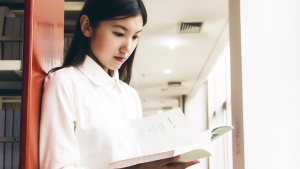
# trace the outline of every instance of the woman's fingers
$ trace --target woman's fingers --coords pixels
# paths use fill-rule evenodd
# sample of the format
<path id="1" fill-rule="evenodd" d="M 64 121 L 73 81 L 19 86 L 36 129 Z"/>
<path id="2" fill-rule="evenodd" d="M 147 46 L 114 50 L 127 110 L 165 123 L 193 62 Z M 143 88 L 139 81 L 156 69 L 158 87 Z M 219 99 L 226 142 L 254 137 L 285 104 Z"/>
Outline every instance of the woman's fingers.
<path id="1" fill-rule="evenodd" d="M 186 168 L 199 163 L 201 162 L 197 160 L 194 161 L 191 161 L 184 163 L 184 168 Z"/>
<path id="2" fill-rule="evenodd" d="M 196 164 L 200 162 L 197 160 L 193 161 L 185 162 L 176 162 L 170 163 L 167 165 L 169 169 L 184 169 L 191 166 Z"/>
<path id="3" fill-rule="evenodd" d="M 162 165 L 160 166 L 164 166 L 171 163 L 177 162 L 180 158 L 179 156 L 174 156 L 176 157 L 166 158 L 168 159 L 159 160 L 160 164 Z"/>
<path id="4" fill-rule="evenodd" d="M 149 162 L 133 166 L 125 168 L 122 169 L 184 169 L 200 162 L 198 160 L 186 162 L 180 162 L 179 160 L 179 156 L 177 156 L 175 157 L 169 158 L 156 161 Z"/>
<path id="5" fill-rule="evenodd" d="M 160 161 L 161 166 L 168 166 L 168 168 L 173 169 L 184 169 L 191 166 L 196 164 L 200 162 L 197 160 L 186 162 L 179 162 L 180 156 L 176 156 L 174 157 L 161 160 Z"/>

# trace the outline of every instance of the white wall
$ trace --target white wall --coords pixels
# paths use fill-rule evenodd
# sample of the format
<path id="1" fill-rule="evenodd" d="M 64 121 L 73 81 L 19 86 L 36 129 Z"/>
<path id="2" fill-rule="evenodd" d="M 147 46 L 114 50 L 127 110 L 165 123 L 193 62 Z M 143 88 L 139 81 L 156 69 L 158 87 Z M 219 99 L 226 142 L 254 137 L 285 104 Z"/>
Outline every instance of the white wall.
<path id="1" fill-rule="evenodd" d="M 187 97 L 187 99 L 185 105 L 185 113 L 187 117 L 198 130 L 199 132 L 200 133 L 206 130 L 207 130 L 207 85 L 204 83 L 197 93 L 192 97 Z M 201 159 L 199 164 L 197 164 L 189 168 L 190 169 L 207 169 L 208 167 L 208 162 L 207 158 L 203 158 L 205 159 Z"/>
<path id="2" fill-rule="evenodd" d="M 220 37 L 216 43 L 216 46 L 212 49 L 212 53 L 210 57 L 197 80 L 197 83 L 190 94 L 187 97 L 185 103 L 185 111 L 186 115 L 193 124 L 197 127 L 199 132 L 207 130 L 209 125 L 208 122 L 208 103 L 208 89 L 207 78 L 211 72 L 213 68 L 218 61 L 221 56 L 224 55 L 224 48 L 228 47 L 229 33 L 229 28 L 227 22 L 224 26 L 224 30 L 220 33 Z M 208 159 L 206 158 L 199 161 L 201 163 L 189 168 L 191 169 L 209 169 Z M 217 104 L 210 105 L 211 107 L 215 106 L 217 107 L 225 101 L 223 99 L 220 104 L 219 99 Z M 219 95 L 217 96 L 211 96 L 214 98 L 220 97 Z M 215 91 L 219 94 L 223 93 Z M 223 91 L 225 88 L 220 89 Z M 215 166 L 210 166 L 213 167 Z"/>
<path id="3" fill-rule="evenodd" d="M 233 140 L 241 142 L 239 152 L 235 146 L 233 150 L 234 160 L 234 169 L 263 169 L 267 168 L 278 169 L 288 168 L 289 169 L 300 169 L 300 163 L 300 69 L 300 0 L 269 0 L 265 1 L 257 0 L 232 0 L 229 5 L 230 15 L 230 34 L 232 53 L 232 94 L 232 108 L 233 124 L 239 123 L 240 137 L 239 139 L 236 132 L 233 136 Z M 245 160 L 244 166 L 238 161 Z M 240 27 L 238 23 L 239 20 L 240 15 Z"/>

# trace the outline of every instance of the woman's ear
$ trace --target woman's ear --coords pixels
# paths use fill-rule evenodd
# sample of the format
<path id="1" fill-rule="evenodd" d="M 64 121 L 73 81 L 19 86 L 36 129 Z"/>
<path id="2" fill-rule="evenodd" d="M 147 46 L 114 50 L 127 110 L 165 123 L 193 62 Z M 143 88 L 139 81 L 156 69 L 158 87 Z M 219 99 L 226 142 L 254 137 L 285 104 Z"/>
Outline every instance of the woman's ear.
<path id="1" fill-rule="evenodd" d="M 89 19 L 87 15 L 82 15 L 80 19 L 81 32 L 82 31 L 84 35 L 84 36 L 89 37 L 92 35 L 92 30 L 89 23 Z"/>

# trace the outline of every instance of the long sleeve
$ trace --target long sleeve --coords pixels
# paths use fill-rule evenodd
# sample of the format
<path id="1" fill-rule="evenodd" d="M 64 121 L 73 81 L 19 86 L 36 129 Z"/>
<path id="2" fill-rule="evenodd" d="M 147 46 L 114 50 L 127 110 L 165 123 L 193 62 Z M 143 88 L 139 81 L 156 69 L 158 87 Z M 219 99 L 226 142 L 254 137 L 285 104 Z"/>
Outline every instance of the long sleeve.
<path id="1" fill-rule="evenodd" d="M 121 158 L 121 156 L 129 155 L 135 152 L 135 147 L 129 139 L 124 139 L 123 134 L 128 137 L 126 129 L 120 126 L 126 125 L 128 120 L 141 117 L 141 106 L 138 94 L 135 90 L 123 82 L 117 81 L 118 75 L 117 71 L 114 77 L 110 77 L 96 62 L 87 56 L 85 62 L 79 67 L 69 67 L 58 70 L 48 75 L 45 80 L 42 101 L 40 131 L 40 169 L 107 169 L 110 162 L 114 159 Z"/>
<path id="2" fill-rule="evenodd" d="M 42 100 L 40 131 L 40 168 L 45 169 L 58 169 L 67 166 L 72 165 L 77 166 L 80 162 L 80 156 L 79 147 L 75 135 L 75 127 L 77 119 L 76 115 L 76 111 L 74 103 L 74 85 L 71 77 L 56 72 L 47 76 L 44 83 L 44 88 Z"/>

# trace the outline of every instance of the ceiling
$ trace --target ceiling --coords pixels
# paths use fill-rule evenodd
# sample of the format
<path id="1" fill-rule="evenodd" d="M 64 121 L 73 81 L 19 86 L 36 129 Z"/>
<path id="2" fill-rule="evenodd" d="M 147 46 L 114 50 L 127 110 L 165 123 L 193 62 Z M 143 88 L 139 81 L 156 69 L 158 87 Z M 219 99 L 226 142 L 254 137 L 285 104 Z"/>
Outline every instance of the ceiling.
<path id="1" fill-rule="evenodd" d="M 148 14 L 148 22 L 143 31 L 138 47 L 135 59 L 133 76 L 131 84 L 138 92 L 140 96 L 145 117 L 158 111 L 180 106 L 185 95 L 193 96 L 204 81 L 207 74 L 207 70 L 212 66 L 214 61 L 220 53 L 225 45 L 228 41 L 228 0 L 143 0 L 145 4 Z M 65 0 L 65 34 L 71 33 L 79 11 L 83 4 L 83 0 Z M 199 33 L 180 33 L 177 26 L 182 22 L 202 22 L 201 28 Z M 14 12 L 21 15 L 24 8 L 24 0 L 0 0 L 0 5 L 9 5 L 14 11 Z M 165 69 L 173 70 L 170 74 L 162 73 Z M 174 84 L 176 85 L 169 85 L 170 82 Z"/>
<path id="2" fill-rule="evenodd" d="M 138 47 L 135 65 L 135 74 L 133 86 L 137 89 L 140 95 L 143 107 L 145 113 L 150 114 L 155 113 L 159 110 L 179 106 L 183 95 L 194 95 L 201 84 L 200 79 L 203 75 L 205 66 L 208 66 L 210 57 L 212 57 L 213 50 L 216 50 L 216 46 L 228 22 L 228 4 L 227 0 L 144 0 L 149 16 L 149 20 L 144 30 Z M 200 33 L 178 33 L 178 22 L 203 22 Z M 169 86 L 168 82 L 181 82 L 181 85 Z M 171 69 L 173 73 L 167 74 L 163 73 L 163 69 Z"/>

